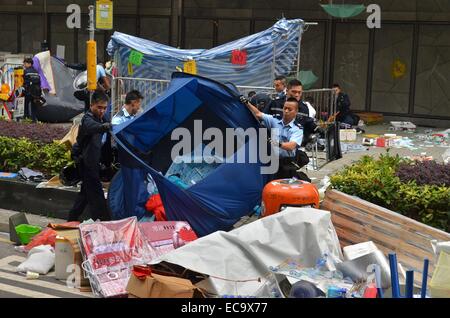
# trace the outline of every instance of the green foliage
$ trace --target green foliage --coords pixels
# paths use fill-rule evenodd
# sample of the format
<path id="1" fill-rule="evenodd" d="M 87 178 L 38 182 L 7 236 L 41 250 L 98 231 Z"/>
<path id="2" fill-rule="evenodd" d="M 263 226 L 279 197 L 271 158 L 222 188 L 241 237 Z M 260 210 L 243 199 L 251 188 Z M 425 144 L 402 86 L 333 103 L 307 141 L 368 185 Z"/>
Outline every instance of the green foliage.
<path id="1" fill-rule="evenodd" d="M 403 165 L 417 164 L 405 159 L 387 154 L 388 155 L 382 155 L 378 161 L 369 156 L 365 156 L 351 166 L 346 167 L 340 172 L 334 175 L 330 178 L 332 187 L 347 194 L 354 195 L 373 203 L 391 210 L 395 211 L 429 225 L 446 231 L 450 231 L 450 186 L 430 184 L 418 185 L 415 180 L 402 182 L 395 172 Z"/>
<path id="2" fill-rule="evenodd" d="M 7 172 L 16 172 L 23 167 L 25 167 L 42 172 L 47 176 L 52 176 L 58 174 L 63 167 L 72 162 L 69 149 L 64 145 L 60 145 L 55 142 L 47 144 L 32 141 L 26 138 L 13 138 L 0 136 L 0 170 Z"/>

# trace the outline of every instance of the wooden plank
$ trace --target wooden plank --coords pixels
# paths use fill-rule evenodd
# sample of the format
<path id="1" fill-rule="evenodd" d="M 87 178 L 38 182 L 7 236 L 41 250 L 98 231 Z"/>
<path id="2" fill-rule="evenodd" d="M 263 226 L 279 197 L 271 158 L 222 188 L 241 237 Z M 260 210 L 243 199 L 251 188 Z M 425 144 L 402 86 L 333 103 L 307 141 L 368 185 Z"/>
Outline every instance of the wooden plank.
<path id="1" fill-rule="evenodd" d="M 405 270 L 412 268 L 417 272 L 414 280 L 415 284 L 420 285 L 421 283 L 421 274 L 423 267 L 423 263 L 417 260 L 411 258 L 400 251 L 401 252 L 397 252 L 397 259 L 399 263 L 401 263 Z M 342 248 L 343 247 L 364 242 L 371 240 L 370 238 L 361 236 L 354 235 L 345 229 L 340 228 L 339 226 L 335 226 L 335 228 L 341 243 Z M 388 254 L 395 251 L 391 248 L 383 245 L 378 242 L 374 242 L 377 246 L 380 251 L 387 257 Z M 434 267 L 430 262 L 429 271 L 429 277 L 428 284 L 430 283 L 433 271 L 434 271 Z"/>
<path id="2" fill-rule="evenodd" d="M 450 233 L 445 232 L 443 231 L 424 224 L 400 214 L 378 206 L 367 201 L 361 199 L 357 197 L 351 196 L 336 190 L 327 190 L 326 194 L 329 198 L 337 201 L 347 203 L 352 206 L 356 207 L 368 212 L 385 217 L 405 227 L 418 232 L 421 233 L 427 234 L 438 240 L 446 241 L 450 240 Z"/>
<path id="3" fill-rule="evenodd" d="M 411 260 L 406 256 L 398 252 L 397 257 L 397 261 L 402 265 L 405 270 L 407 270 L 411 268 L 415 270 L 414 281 L 419 287 L 421 285 L 423 265 L 423 263 L 417 263 L 417 261 L 413 260 Z M 392 250 L 383 246 L 379 245 L 376 246 L 387 256 L 390 252 L 391 254 Z M 429 265 L 429 269 L 428 274 L 429 278 L 427 283 L 429 284 L 431 280 L 432 274 L 434 270 L 434 265 L 433 267 L 431 263 Z"/>
<path id="4" fill-rule="evenodd" d="M 353 244 L 370 241 L 371 239 L 368 237 L 359 233 L 356 234 L 349 231 L 343 228 L 341 228 L 337 225 L 335 225 L 335 229 L 337 234 L 340 239 L 342 238 Z"/>
<path id="5" fill-rule="evenodd" d="M 437 239 L 446 240 L 450 240 L 450 234 L 443 231 L 439 230 L 397 213 L 376 205 L 369 202 L 361 199 L 357 197 L 353 197 L 341 192 L 334 190 L 330 190 L 330 198 L 339 200 L 338 201 L 347 203 L 355 207 L 376 215 L 384 217 L 402 225 L 403 227 L 411 229 L 420 233 L 423 233 L 432 236 Z"/>
<path id="6" fill-rule="evenodd" d="M 349 222 L 348 220 L 344 219 L 336 213 L 333 213 L 332 218 L 333 225 L 335 222 L 342 227 L 346 227 L 348 231 L 350 229 L 359 233 L 363 233 L 372 240 L 388 244 L 393 247 L 393 250 L 397 252 L 401 252 L 405 251 L 417 257 L 422 259 L 426 257 L 433 257 L 433 254 L 424 251 L 420 249 L 410 245 L 403 241 L 392 237 L 384 233 L 376 231 L 369 225 L 365 226 L 354 222 Z"/>
<path id="7" fill-rule="evenodd" d="M 400 226 L 379 220 L 377 220 L 372 214 L 371 216 L 364 213 L 360 213 L 348 207 L 337 204 L 333 204 L 333 207 L 329 209 L 336 214 L 336 212 L 341 213 L 346 216 L 354 219 L 357 224 L 363 224 L 372 228 L 376 231 L 378 227 L 391 236 L 399 240 L 399 242 L 410 245 L 415 249 L 420 249 L 423 253 L 421 254 L 428 254 L 427 258 L 428 257 L 433 257 L 434 255 L 431 245 L 431 240 L 407 231 L 401 228 Z"/>

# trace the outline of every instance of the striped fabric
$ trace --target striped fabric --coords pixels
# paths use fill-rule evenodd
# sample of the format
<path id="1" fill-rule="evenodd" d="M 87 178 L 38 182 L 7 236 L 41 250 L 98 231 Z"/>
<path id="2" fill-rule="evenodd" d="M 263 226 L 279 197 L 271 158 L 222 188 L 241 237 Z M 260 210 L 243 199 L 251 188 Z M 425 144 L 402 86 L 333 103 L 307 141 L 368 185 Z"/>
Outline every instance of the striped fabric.
<path id="1" fill-rule="evenodd" d="M 245 86 L 256 86 L 271 87 L 275 75 L 289 75 L 296 71 L 297 61 L 300 46 L 299 41 L 303 32 L 304 22 L 300 19 L 289 20 L 281 19 L 270 28 L 266 30 L 222 45 L 211 49 L 185 50 L 175 48 L 118 32 L 114 33 L 108 45 L 108 53 L 112 56 L 116 56 L 120 76 L 128 77 L 170 80 L 171 74 L 179 69 L 183 69 L 184 62 L 192 59 L 196 61 L 197 74 L 206 77 L 222 82 L 231 82 L 236 85 Z M 237 65 L 231 63 L 232 50 L 245 50 L 247 54 L 247 65 Z M 141 66 L 133 65 L 130 73 L 128 62 L 131 50 L 135 50 L 144 54 Z"/>

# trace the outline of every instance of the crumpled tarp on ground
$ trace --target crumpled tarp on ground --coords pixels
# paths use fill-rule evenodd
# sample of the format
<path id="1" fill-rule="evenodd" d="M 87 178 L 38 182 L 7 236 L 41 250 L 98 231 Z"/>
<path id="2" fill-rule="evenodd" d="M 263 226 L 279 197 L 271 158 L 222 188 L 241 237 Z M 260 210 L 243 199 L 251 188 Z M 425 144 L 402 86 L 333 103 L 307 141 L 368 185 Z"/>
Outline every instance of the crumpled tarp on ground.
<path id="1" fill-rule="evenodd" d="M 331 221 L 331 214 L 326 211 L 309 208 L 299 208 L 289 207 L 284 211 L 256 221 L 229 232 L 218 231 L 171 252 L 152 262 L 154 264 L 164 261 L 169 263 L 176 264 L 192 271 L 212 276 L 201 287 L 206 289 L 210 294 L 234 294 L 264 297 L 270 297 L 265 286 L 270 280 L 269 267 L 278 265 L 290 257 L 297 257 L 301 258 L 305 266 L 314 267 L 316 260 L 326 253 L 338 261 L 343 259 L 337 235 Z M 249 280 L 245 282 L 234 282 Z M 260 283 L 257 278 L 261 278 Z"/>

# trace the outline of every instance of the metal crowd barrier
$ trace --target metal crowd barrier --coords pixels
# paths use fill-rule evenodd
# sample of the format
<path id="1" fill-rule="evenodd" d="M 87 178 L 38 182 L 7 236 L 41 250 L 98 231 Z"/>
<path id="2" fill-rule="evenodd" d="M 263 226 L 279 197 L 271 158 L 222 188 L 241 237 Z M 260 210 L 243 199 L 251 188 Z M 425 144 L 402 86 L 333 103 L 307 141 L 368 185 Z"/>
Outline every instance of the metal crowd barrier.
<path id="1" fill-rule="evenodd" d="M 141 78 L 115 77 L 112 84 L 112 115 L 113 115 L 120 111 L 121 107 L 125 102 L 125 97 L 128 92 L 132 90 L 138 90 L 142 94 L 144 98 L 142 102 L 143 108 L 144 110 L 156 99 L 166 91 L 169 86 L 170 80 L 160 80 Z"/>
<path id="2" fill-rule="evenodd" d="M 116 114 L 121 108 L 124 103 L 126 93 L 132 90 L 138 90 L 144 97 L 142 104 L 144 110 L 150 106 L 152 102 L 164 93 L 168 89 L 170 80 L 160 80 L 141 78 L 119 77 L 114 77 L 112 85 L 112 115 Z M 336 95 L 334 89 L 322 89 L 305 90 L 303 93 L 303 100 L 309 100 L 316 110 L 316 121 L 326 129 L 328 124 L 335 124 L 334 120 L 329 120 L 330 117 L 336 113 Z M 329 155 L 331 151 L 328 147 L 328 143 L 325 141 L 324 150 L 319 150 L 317 143 L 313 144 L 310 149 L 306 151 L 311 160 L 312 166 L 314 170 L 318 170 L 327 163 L 333 160 Z M 237 86 L 240 93 L 247 97 L 249 92 L 264 93 L 271 95 L 275 93 L 274 88 L 270 87 Z"/>

